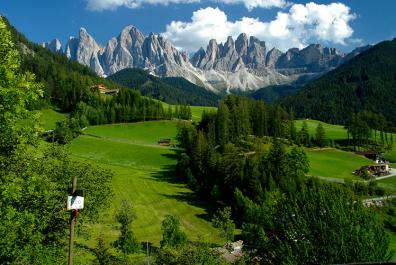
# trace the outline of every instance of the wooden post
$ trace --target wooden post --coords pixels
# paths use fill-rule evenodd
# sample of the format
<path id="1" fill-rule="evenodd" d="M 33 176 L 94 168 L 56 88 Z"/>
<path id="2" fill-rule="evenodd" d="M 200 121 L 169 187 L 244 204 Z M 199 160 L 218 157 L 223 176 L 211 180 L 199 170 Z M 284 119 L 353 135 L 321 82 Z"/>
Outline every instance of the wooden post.
<path id="1" fill-rule="evenodd" d="M 146 241 L 146 245 L 147 257 L 147 264 L 150 265 L 149 252 L 148 241 Z"/>
<path id="2" fill-rule="evenodd" d="M 72 210 L 71 213 L 70 228 L 69 247 L 69 260 L 68 264 L 71 265 L 73 264 L 73 254 L 74 236 L 74 228 L 76 216 L 76 210 Z M 72 190 L 72 195 L 77 189 L 77 177 L 74 177 L 73 179 Z"/>

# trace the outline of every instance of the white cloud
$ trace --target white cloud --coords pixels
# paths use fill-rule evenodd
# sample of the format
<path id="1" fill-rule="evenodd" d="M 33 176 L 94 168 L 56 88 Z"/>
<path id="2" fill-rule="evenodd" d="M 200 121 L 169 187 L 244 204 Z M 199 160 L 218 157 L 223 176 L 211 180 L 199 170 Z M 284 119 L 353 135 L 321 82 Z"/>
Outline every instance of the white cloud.
<path id="1" fill-rule="evenodd" d="M 86 0 L 87 4 L 87 8 L 92 11 L 114 10 L 122 6 L 130 8 L 136 8 L 140 7 L 144 5 L 160 5 L 179 4 L 183 3 L 185 4 L 192 3 L 201 2 L 201 0 Z M 282 8 L 287 6 L 289 4 L 284 0 L 208 0 L 219 2 L 226 4 L 243 4 L 249 10 L 256 8 L 271 8 L 275 7 Z"/>
<path id="2" fill-rule="evenodd" d="M 255 36 L 262 40 L 266 41 L 270 47 L 274 46 L 283 50 L 293 47 L 301 48 L 312 42 L 322 42 L 332 44 L 343 44 L 353 35 L 353 30 L 349 24 L 356 16 L 351 11 L 349 7 L 341 3 L 321 4 L 317 4 L 312 2 L 305 5 L 301 4 L 293 4 L 287 12 L 279 11 L 273 21 L 262 21 L 258 18 L 243 17 L 239 20 L 233 21 L 229 21 L 226 14 L 218 8 L 213 8 L 209 7 L 195 11 L 192 16 L 190 22 L 173 21 L 166 26 L 166 31 L 162 34 L 172 41 L 178 47 L 191 52 L 196 50 L 200 47 L 206 47 L 209 39 L 215 39 L 219 42 L 224 42 L 229 35 L 235 39 L 240 33 L 245 33 L 251 36 Z"/>
<path id="3" fill-rule="evenodd" d="M 227 4 L 244 4 L 247 9 L 251 10 L 255 8 L 267 8 L 267 9 L 275 7 L 279 8 L 283 8 L 289 5 L 288 1 L 282 0 L 218 0 L 218 2 L 221 2 Z"/>
<path id="4" fill-rule="evenodd" d="M 165 5 L 183 3 L 193 3 L 200 2 L 200 0 L 86 0 L 87 4 L 87 9 L 93 11 L 114 10 L 118 8 L 123 6 L 129 8 L 137 8 L 142 6 L 146 4 L 149 5 Z"/>

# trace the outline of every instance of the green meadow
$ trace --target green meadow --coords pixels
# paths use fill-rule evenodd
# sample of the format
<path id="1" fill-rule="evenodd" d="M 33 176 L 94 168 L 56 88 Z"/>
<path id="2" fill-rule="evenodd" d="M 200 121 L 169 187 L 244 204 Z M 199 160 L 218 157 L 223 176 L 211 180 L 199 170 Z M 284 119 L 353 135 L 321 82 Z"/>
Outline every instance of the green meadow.
<path id="1" fill-rule="evenodd" d="M 52 109 L 43 109 L 39 111 L 41 112 L 40 120 L 41 126 L 46 130 L 50 130 L 55 128 L 56 124 L 56 122 L 61 121 L 66 119 L 67 115 L 67 114 L 60 113 Z"/>
<path id="2" fill-rule="evenodd" d="M 320 122 L 322 124 L 325 130 L 327 138 L 329 139 L 338 140 L 343 139 L 347 139 L 347 131 L 343 126 L 339 125 L 334 125 L 315 120 L 305 120 L 306 122 L 308 127 L 309 134 L 314 137 L 316 128 Z M 388 161 L 392 162 L 396 162 L 396 140 L 393 144 L 392 150 L 388 151 L 384 154 L 384 156 Z M 304 120 L 295 120 L 296 129 L 299 131 L 302 127 L 303 122 Z M 395 140 L 396 139 L 396 135 L 394 134 L 393 136 Z"/>
<path id="3" fill-rule="evenodd" d="M 139 241 L 148 242 L 158 246 L 162 236 L 161 223 L 166 214 L 181 216 L 182 227 L 192 241 L 199 237 L 208 242 L 218 245 L 224 243 L 216 229 L 212 227 L 208 214 L 210 207 L 200 200 L 183 184 L 179 183 L 173 172 L 176 162 L 176 149 L 161 146 L 157 143 L 160 138 L 170 138 L 172 144 L 176 144 L 177 121 L 149 121 L 134 123 L 91 126 L 84 130 L 82 135 L 72 141 L 69 147 L 72 156 L 77 160 L 81 160 L 92 163 L 111 170 L 114 174 L 112 184 L 114 192 L 114 197 L 109 208 L 102 215 L 98 223 L 87 227 L 86 233 L 77 236 L 77 251 L 81 252 L 82 262 L 91 259 L 90 254 L 84 250 L 84 246 L 93 247 L 99 234 L 103 234 L 106 243 L 113 242 L 119 234 L 114 217 L 117 210 L 122 200 L 128 200 L 133 204 L 138 218 L 133 224 L 133 229 Z M 332 148 L 314 149 L 306 149 L 310 165 L 309 175 L 339 179 L 362 180 L 358 177 L 351 173 L 364 165 L 372 164 L 372 161 L 361 156 Z M 43 110 L 43 123 L 46 129 L 54 128 L 56 121 L 65 119 L 66 115 L 57 113 L 52 110 Z M 346 131 L 342 126 L 332 125 L 323 123 L 328 139 L 346 139 Z M 216 108 L 202 107 L 191 107 L 194 121 L 199 121 L 203 111 L 214 111 Z M 396 177 L 379 181 L 380 185 L 396 191 Z M 319 121 L 307 120 L 310 135 L 313 135 Z M 395 236 L 391 233 L 391 245 L 395 245 Z M 297 129 L 301 129 L 302 121 L 298 120 L 296 124 Z"/>
<path id="4" fill-rule="evenodd" d="M 207 112 L 216 111 L 217 109 L 216 107 L 198 106 L 190 106 L 192 114 L 192 120 L 197 122 L 201 119 L 203 111 Z M 172 109 L 173 111 L 175 107 L 175 105 L 172 105 L 163 102 L 164 110 L 166 111 L 170 105 Z"/>
<path id="5" fill-rule="evenodd" d="M 327 138 L 330 139 L 336 140 L 341 139 L 347 139 L 347 132 L 345 128 L 344 130 L 344 127 L 340 125 L 334 125 L 315 120 L 296 120 L 295 122 L 295 126 L 298 131 L 301 130 L 304 121 L 307 123 L 308 129 L 310 135 L 313 136 L 315 135 L 316 129 L 319 123 L 322 124 L 322 125 L 325 130 Z"/>
<path id="6" fill-rule="evenodd" d="M 352 153 L 346 152 L 331 148 L 324 149 L 307 149 L 307 154 L 310 164 L 310 170 L 308 174 L 312 176 L 318 176 L 323 177 L 343 179 L 358 180 L 362 180 L 361 178 L 352 174 L 352 172 L 364 165 L 369 165 L 373 163 L 372 161 L 362 156 L 357 155 Z"/>
<path id="7" fill-rule="evenodd" d="M 115 227 L 114 214 L 122 200 L 128 200 L 134 205 L 138 218 L 133 225 L 133 229 L 139 241 L 152 243 L 158 246 L 162 234 L 161 229 L 161 223 L 166 214 L 176 215 L 181 218 L 183 228 L 191 240 L 201 237 L 211 243 L 222 243 L 217 230 L 213 228 L 208 218 L 206 205 L 197 199 L 191 191 L 183 184 L 178 183 L 176 177 L 172 171 L 176 163 L 175 151 L 169 148 L 159 146 L 157 142 L 159 138 L 168 138 L 175 139 L 177 123 L 168 121 L 156 121 L 154 122 L 142 122 L 130 124 L 120 124 L 89 127 L 84 133 L 90 135 L 82 135 L 74 140 L 70 146 L 70 151 L 76 159 L 88 161 L 95 163 L 114 172 L 113 182 L 114 198 L 109 209 L 97 225 L 92 228 L 93 240 L 101 231 L 107 242 L 113 242 L 119 234 Z"/>

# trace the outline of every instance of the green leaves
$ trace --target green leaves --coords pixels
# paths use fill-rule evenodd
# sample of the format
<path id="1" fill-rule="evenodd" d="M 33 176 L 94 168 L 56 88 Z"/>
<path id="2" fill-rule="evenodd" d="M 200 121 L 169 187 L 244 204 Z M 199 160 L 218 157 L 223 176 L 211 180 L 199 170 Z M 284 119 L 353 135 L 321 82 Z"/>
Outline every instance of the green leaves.
<path id="1" fill-rule="evenodd" d="M 240 194 L 238 195 L 246 210 L 246 218 L 243 227 L 243 233 L 250 247 L 258 250 L 257 254 L 264 260 L 271 264 L 327 264 L 370 261 L 384 261 L 387 257 L 389 241 L 381 221 L 370 208 L 364 207 L 354 196 L 350 189 L 331 183 L 321 183 L 316 180 L 309 180 L 297 193 L 284 196 L 279 193 L 273 193 L 274 197 L 267 197 L 265 201 L 258 203 L 254 203 L 245 198 Z"/>
<path id="2" fill-rule="evenodd" d="M 122 226 L 120 227 L 121 233 L 119 237 L 113 244 L 124 256 L 125 259 L 129 254 L 137 252 L 140 248 L 139 244 L 133 232 L 130 227 L 132 223 L 136 218 L 136 214 L 131 204 L 127 201 L 123 200 L 119 209 L 115 217 L 118 223 Z"/>
<path id="3" fill-rule="evenodd" d="M 234 237 L 235 224 L 234 223 L 231 218 L 231 207 L 226 207 L 222 209 L 218 209 L 212 220 L 213 224 L 213 226 L 220 229 L 222 235 L 226 240 L 228 242 L 233 241 Z"/>
<path id="4" fill-rule="evenodd" d="M 162 248 L 163 247 L 180 247 L 184 245 L 187 241 L 187 237 L 185 233 L 181 230 L 179 218 L 175 216 L 167 215 L 163 221 L 162 224 L 163 238 L 160 243 Z"/>

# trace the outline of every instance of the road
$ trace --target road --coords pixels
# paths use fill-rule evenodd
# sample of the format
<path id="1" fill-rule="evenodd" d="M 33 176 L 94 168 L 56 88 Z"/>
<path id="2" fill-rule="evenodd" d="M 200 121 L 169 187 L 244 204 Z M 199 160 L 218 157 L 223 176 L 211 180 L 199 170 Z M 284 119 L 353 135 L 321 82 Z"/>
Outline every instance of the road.
<path id="1" fill-rule="evenodd" d="M 331 182 L 342 183 L 344 183 L 344 179 L 334 178 L 329 177 L 315 176 L 316 177 L 323 180 Z M 391 168 L 390 170 L 390 174 L 385 176 L 374 178 L 376 179 L 371 179 L 376 181 L 378 180 L 381 180 L 389 178 L 394 177 L 396 176 L 396 169 Z M 371 180 L 357 180 L 360 182 L 368 182 Z M 356 182 L 356 180 L 352 180 L 355 182 Z M 314 176 L 309 176 L 312 177 Z"/>

